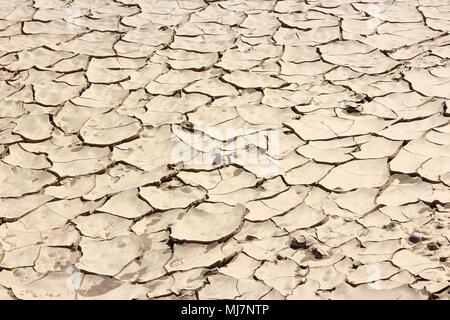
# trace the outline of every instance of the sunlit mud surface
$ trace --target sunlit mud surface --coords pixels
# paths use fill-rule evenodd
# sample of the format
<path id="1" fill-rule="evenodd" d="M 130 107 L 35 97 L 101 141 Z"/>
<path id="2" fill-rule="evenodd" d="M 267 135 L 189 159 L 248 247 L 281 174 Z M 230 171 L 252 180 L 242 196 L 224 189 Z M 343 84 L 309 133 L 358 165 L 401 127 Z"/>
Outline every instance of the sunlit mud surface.
<path id="1" fill-rule="evenodd" d="M 450 253 L 450 2 L 446 0 L 177 0 L 0 0 L 0 299 L 449 299 Z"/>

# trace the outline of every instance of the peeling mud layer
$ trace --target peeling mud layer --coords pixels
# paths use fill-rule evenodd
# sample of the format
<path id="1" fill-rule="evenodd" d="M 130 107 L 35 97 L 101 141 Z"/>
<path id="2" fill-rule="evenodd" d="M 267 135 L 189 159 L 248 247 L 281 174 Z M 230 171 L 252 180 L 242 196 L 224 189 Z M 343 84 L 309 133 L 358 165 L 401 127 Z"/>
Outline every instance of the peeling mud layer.
<path id="1" fill-rule="evenodd" d="M 450 4 L 449 0 L 9 0 L 0 2 L 0 299 L 449 299 L 450 269 Z"/>

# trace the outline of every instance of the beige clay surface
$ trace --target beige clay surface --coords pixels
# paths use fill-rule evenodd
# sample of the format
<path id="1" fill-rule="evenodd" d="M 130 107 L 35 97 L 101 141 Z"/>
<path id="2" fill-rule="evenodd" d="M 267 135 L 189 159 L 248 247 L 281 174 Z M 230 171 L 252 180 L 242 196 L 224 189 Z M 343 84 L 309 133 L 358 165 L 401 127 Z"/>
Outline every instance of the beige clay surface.
<path id="1" fill-rule="evenodd" d="M 450 299 L 450 4 L 449 0 L 0 0 L 0 299 Z"/>

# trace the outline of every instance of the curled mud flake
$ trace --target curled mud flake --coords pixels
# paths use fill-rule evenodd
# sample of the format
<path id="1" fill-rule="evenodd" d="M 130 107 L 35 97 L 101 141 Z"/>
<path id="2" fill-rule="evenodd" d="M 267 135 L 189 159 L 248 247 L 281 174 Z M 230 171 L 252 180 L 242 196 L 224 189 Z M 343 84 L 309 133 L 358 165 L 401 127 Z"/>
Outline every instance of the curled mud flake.
<path id="1" fill-rule="evenodd" d="M 61 1 L 36 0 L 32 4 L 3 1 L 0 10 L 0 270 L 0 299 L 138 299 L 181 300 L 214 299 L 255 300 L 276 299 L 448 299 L 450 171 L 449 79 L 450 9 L 445 0 L 395 1 L 318 1 L 166 0 L 76 1 L 67 5 Z"/>
<path id="2" fill-rule="evenodd" d="M 280 46 L 275 46 L 271 44 L 261 44 L 257 46 L 246 46 L 241 49 L 235 49 L 227 50 L 222 56 L 219 63 L 215 65 L 225 69 L 229 71 L 235 71 L 239 70 L 243 71 L 247 70 L 252 69 L 256 71 L 255 68 L 262 65 L 264 61 L 268 61 L 269 59 L 273 59 L 278 57 L 282 51 Z"/>
<path id="3" fill-rule="evenodd" d="M 142 245 L 140 240 L 137 236 L 130 234 L 119 236 L 111 240 L 95 240 L 85 237 L 81 238 L 80 246 L 83 253 L 77 265 L 80 269 L 93 273 L 112 276 L 118 273 L 128 264 L 137 257 L 141 255 Z"/>
<path id="4" fill-rule="evenodd" d="M 272 197 L 246 203 L 246 207 L 249 209 L 249 213 L 246 217 L 246 220 L 253 221 L 264 221 L 276 216 L 280 215 L 293 208 L 300 204 L 306 197 L 308 193 L 309 188 L 302 186 L 293 186 L 288 190 L 280 193 Z"/>
<path id="5" fill-rule="evenodd" d="M 96 83 L 109 83 L 120 82 L 125 81 L 128 77 L 127 70 L 142 67 L 142 64 L 134 63 L 133 60 L 119 59 L 113 59 L 109 58 L 105 59 L 97 59 L 95 58 L 90 61 L 88 69 L 86 73 L 87 78 L 89 82 Z M 123 66 L 127 66 L 127 68 L 123 70 L 122 69 Z"/>
<path id="6" fill-rule="evenodd" d="M 24 268 L 18 268 L 14 270 L 7 270 L 5 269 L 0 272 L 0 284 L 5 287 L 12 288 L 15 286 L 21 286 L 29 284 L 42 277 L 42 274 L 38 273 L 34 269 L 30 267 Z"/>
<path id="7" fill-rule="evenodd" d="M 150 215 L 144 217 L 137 222 L 133 224 L 132 229 L 137 235 L 154 233 L 162 231 L 167 229 L 174 223 L 181 218 L 181 216 L 185 214 L 185 209 L 174 209 L 162 212 L 154 213 Z"/>
<path id="8" fill-rule="evenodd" d="M 152 212 L 152 208 L 146 202 L 139 198 L 139 194 L 137 190 L 129 190 L 117 194 L 110 198 L 104 205 L 97 209 L 99 211 L 105 212 L 121 217 L 130 219 L 137 218 Z"/>
<path id="9" fill-rule="evenodd" d="M 58 50 L 67 51 L 91 56 L 102 57 L 113 56 L 115 53 L 113 49 L 113 43 L 119 40 L 119 35 L 112 32 L 107 32 L 93 31 L 85 34 L 80 37 L 76 37 L 68 41 L 63 41 L 51 45 L 51 49 Z M 70 39 L 74 36 L 70 35 Z"/>
<path id="10" fill-rule="evenodd" d="M 433 157 L 444 157 L 448 155 L 448 151 L 445 145 L 436 144 L 427 140 L 428 139 L 421 138 L 410 141 L 406 144 L 398 153 L 394 159 L 390 163 L 390 167 L 392 171 L 404 173 L 409 174 L 416 173 L 419 169 L 425 162 Z"/>
<path id="11" fill-rule="evenodd" d="M 291 110 L 287 109 L 275 108 L 262 105 L 258 105 L 249 104 L 245 105 L 237 106 L 237 110 L 240 116 L 246 121 L 255 125 L 272 125 L 281 127 L 282 123 L 287 121 L 296 115 Z"/>
<path id="12" fill-rule="evenodd" d="M 38 231 L 43 232 L 62 227 L 68 222 L 68 219 L 60 215 L 53 211 L 45 205 L 43 205 L 32 211 L 20 219 L 16 221 L 12 222 L 8 225 L 11 229 L 29 231 Z"/>
<path id="13" fill-rule="evenodd" d="M 255 175 L 239 168 L 232 166 L 228 166 L 222 169 L 219 169 L 221 180 L 215 187 L 209 190 L 208 194 L 222 194 L 240 190 L 246 187 L 253 187 L 259 183 L 260 179 L 255 178 Z"/>
<path id="14" fill-rule="evenodd" d="M 301 277 L 297 274 L 299 267 L 296 263 L 291 260 L 281 260 L 273 262 L 265 262 L 261 267 L 256 270 L 255 275 L 257 278 L 263 281 L 269 286 L 273 287 L 279 291 L 282 295 L 286 296 L 292 293 L 292 290 L 302 281 Z"/>
<path id="15" fill-rule="evenodd" d="M 6 288 L 2 286 L 0 286 L 0 300 L 15 300 L 14 296 L 13 296 L 11 291 Z"/>
<path id="16" fill-rule="evenodd" d="M 304 204 L 302 204 L 283 215 L 272 218 L 279 228 L 283 228 L 289 232 L 292 232 L 298 229 L 306 229 L 315 226 L 319 224 L 324 220 L 325 220 L 326 216 L 323 212 L 310 207 Z"/>
<path id="17" fill-rule="evenodd" d="M 98 114 L 100 114 L 108 111 L 108 108 L 95 108 L 80 106 L 76 105 L 69 101 L 68 101 L 53 119 L 54 119 L 55 124 L 59 126 L 65 133 L 76 133 L 82 128 L 84 123 L 91 118 Z"/>
<path id="18" fill-rule="evenodd" d="M 228 96 L 234 96 L 238 94 L 238 92 L 232 85 L 225 83 L 221 81 L 217 78 L 212 78 L 210 79 L 200 80 L 185 88 L 185 92 L 196 92 L 205 94 L 211 96 L 215 97 Z"/>
<path id="19" fill-rule="evenodd" d="M 446 180 L 448 185 L 448 176 L 450 172 L 450 157 L 435 157 L 431 159 L 424 162 L 421 166 L 417 171 L 419 175 L 425 178 L 425 179 L 437 182 L 443 181 L 445 184 Z"/>
<path id="20" fill-rule="evenodd" d="M 450 145 L 450 133 L 444 131 L 440 132 L 439 129 L 443 129 L 446 127 L 440 127 L 427 133 L 425 137 L 430 142 L 440 145 Z"/>
<path id="21" fill-rule="evenodd" d="M 342 147 L 344 148 L 329 146 L 329 147 L 321 143 L 314 143 L 313 141 L 308 144 L 301 146 L 295 150 L 296 152 L 307 158 L 309 158 L 315 161 L 323 163 L 329 163 L 331 164 L 345 162 L 354 158 L 349 153 L 355 149 L 355 147 Z"/>
<path id="22" fill-rule="evenodd" d="M 163 172 L 168 170 L 168 165 L 171 165 L 171 169 L 175 165 L 183 161 L 188 161 L 198 156 L 198 152 L 192 149 L 189 145 L 182 142 L 175 137 L 170 138 L 170 136 L 165 139 L 165 130 L 156 130 L 156 136 L 147 136 L 115 146 L 112 153 L 112 160 L 125 162 L 147 172 Z"/>
<path id="23" fill-rule="evenodd" d="M 97 145 L 110 145 L 131 138 L 138 133 L 141 127 L 138 121 L 131 117 L 121 115 L 114 111 L 104 114 L 96 115 L 88 120 L 83 126 L 80 131 L 80 133 L 86 143 Z"/>
<path id="24" fill-rule="evenodd" d="M 108 110 L 112 108 L 117 107 L 128 95 L 130 93 L 118 84 L 111 84 L 107 85 L 99 84 L 92 84 L 78 96 L 75 98 L 71 99 L 71 102 L 77 105 L 86 107 L 103 109 L 108 108 Z M 107 116 L 109 115 L 109 119 L 114 121 L 117 116 L 117 112 L 110 112 Z"/>
<path id="25" fill-rule="evenodd" d="M 362 226 L 354 222 L 345 221 L 346 217 L 344 218 L 338 217 L 334 212 L 330 211 L 330 216 L 326 222 L 316 228 L 317 235 L 317 239 L 325 243 L 331 247 L 337 247 L 351 240 L 363 229 Z M 303 247 L 307 247 L 305 242 L 301 243 Z"/>
<path id="26" fill-rule="evenodd" d="M 66 248 L 52 247 L 42 247 L 39 252 L 39 256 L 35 262 L 34 268 L 37 272 L 44 273 L 55 271 L 65 271 L 77 262 L 81 255 L 81 252 L 71 250 Z"/>
<path id="27" fill-rule="evenodd" d="M 61 176 L 79 176 L 96 173 L 103 170 L 112 162 L 109 158 L 110 153 L 108 148 L 101 148 L 85 146 L 67 146 L 69 147 L 59 149 L 50 153 L 49 158 L 52 162 L 51 170 Z"/>
<path id="28" fill-rule="evenodd" d="M 411 83 L 414 89 L 423 94 L 427 96 L 435 97 L 450 98 L 449 89 L 450 89 L 449 84 L 450 74 L 448 74 L 448 65 L 445 66 L 433 68 L 426 70 L 422 70 L 418 69 L 409 71 L 410 72 L 405 73 L 405 79 Z"/>
<path id="29" fill-rule="evenodd" d="M 107 277 L 91 274 L 85 274 L 81 285 L 78 290 L 77 298 L 80 300 L 90 300 L 94 299 L 103 300 L 121 300 L 144 299 L 149 289 L 143 285 L 126 283 Z"/>
<path id="30" fill-rule="evenodd" d="M 379 263 L 376 263 L 359 266 L 357 269 L 351 270 L 347 277 L 349 282 L 354 285 L 358 285 L 364 283 L 371 283 L 380 280 L 389 278 L 398 272 L 399 272 L 399 269 L 395 267 L 389 262 L 383 262 Z M 377 284 L 373 284 L 374 287 Z"/>
<path id="31" fill-rule="evenodd" d="M 320 286 L 320 285 L 318 281 L 312 279 L 308 279 L 305 283 L 299 285 L 293 290 L 291 294 L 287 296 L 287 300 L 321 300 L 320 296 L 316 293 Z"/>
<path id="32" fill-rule="evenodd" d="M 364 143 L 360 146 L 359 151 L 353 152 L 350 154 L 354 157 L 358 159 L 376 159 L 395 156 L 402 145 L 402 141 L 393 141 L 380 137 L 374 137 L 368 141 L 368 142 Z"/>
<path id="33" fill-rule="evenodd" d="M 398 206 L 406 204 L 411 203 L 417 202 L 421 197 L 429 196 L 433 194 L 433 188 L 431 184 L 423 181 L 419 178 L 416 177 L 412 178 L 406 175 L 395 175 L 391 177 L 391 182 L 382 192 L 377 198 L 376 203 L 391 206 Z"/>
<path id="34" fill-rule="evenodd" d="M 357 72 L 362 72 L 366 74 L 379 74 L 390 70 L 397 66 L 399 62 L 387 57 L 378 50 L 373 50 L 373 47 L 370 46 L 357 41 L 348 40 L 350 41 L 345 41 L 333 42 L 319 47 L 325 61 L 332 63 L 336 65 L 346 66 Z"/>
<path id="35" fill-rule="evenodd" d="M 214 170 L 212 171 L 202 171 L 196 172 L 186 171 L 182 171 L 177 174 L 177 177 L 181 179 L 185 183 L 191 185 L 197 185 L 202 187 L 208 190 L 215 188 L 222 180 L 221 174 L 219 170 Z"/>
<path id="36" fill-rule="evenodd" d="M 11 219 L 16 219 L 21 217 L 33 210 L 53 199 L 51 196 L 49 196 L 38 193 L 16 198 L 8 198 L 0 199 L 0 216 L 4 218 Z"/>
<path id="37" fill-rule="evenodd" d="M 82 214 L 87 213 L 92 214 L 93 211 L 102 205 L 105 201 L 105 199 L 101 199 L 98 201 L 83 201 L 78 198 L 68 200 L 63 200 L 53 201 L 46 204 L 46 207 L 52 211 L 66 218 L 71 220 Z"/>
<path id="38" fill-rule="evenodd" d="M 85 176 L 73 178 L 67 178 L 60 181 L 58 185 L 50 186 L 44 189 L 44 193 L 47 195 L 52 196 L 59 199 L 74 199 L 82 196 L 90 192 L 95 186 L 95 174 L 90 176 Z"/>
<path id="39" fill-rule="evenodd" d="M 366 284 L 361 285 L 356 287 L 353 287 L 346 283 L 343 283 L 336 288 L 336 290 L 331 293 L 331 300 L 345 300 L 349 299 L 362 300 L 383 300 L 387 299 L 392 300 L 426 300 L 427 296 L 423 295 L 417 290 L 413 289 L 407 285 L 400 286 L 394 289 L 375 289 Z"/>
<path id="40" fill-rule="evenodd" d="M 358 219 L 358 222 L 362 224 L 363 226 L 368 227 L 376 227 L 383 228 L 392 224 L 392 222 L 390 218 L 384 214 L 377 210 L 369 213 L 363 217 Z"/>
<path id="41" fill-rule="evenodd" d="M 86 216 L 79 216 L 72 221 L 76 226 L 81 233 L 83 235 L 90 238 L 95 238 L 105 240 L 110 240 L 119 236 L 126 235 L 130 232 L 128 230 L 132 223 L 132 222 L 127 219 L 104 213 L 97 213 Z"/>
<path id="42" fill-rule="evenodd" d="M 332 197 L 333 199 L 339 207 L 349 210 L 357 214 L 364 214 L 370 211 L 376 207 L 375 199 L 378 193 L 378 189 L 374 188 L 359 188 L 356 190 L 345 193 L 339 194 L 333 194 Z"/>
<path id="43" fill-rule="evenodd" d="M 27 114 L 20 117 L 17 121 L 17 125 L 14 127 L 13 132 L 31 140 L 42 140 L 50 138 L 53 128 L 50 122 L 48 115 L 31 115 Z"/>
<path id="44" fill-rule="evenodd" d="M 39 154 L 39 155 L 28 152 L 22 149 L 18 144 L 14 144 L 9 147 L 9 155 L 2 160 L 8 164 L 30 169 L 45 169 L 51 167 L 51 165 L 45 155 Z"/>
<path id="45" fill-rule="evenodd" d="M 300 120 L 291 120 L 285 124 L 292 128 L 303 140 L 318 140 L 331 139 L 339 137 L 345 137 L 377 132 L 385 128 L 389 123 L 374 116 L 369 116 L 353 118 L 349 117 L 345 118 L 327 115 L 309 114 L 300 118 Z"/>
<path id="46" fill-rule="evenodd" d="M 222 241 L 235 233 L 242 223 L 247 209 L 242 205 L 238 203 L 231 212 L 223 213 L 207 212 L 196 208 L 192 208 L 178 221 L 171 227 L 171 237 L 180 241 L 205 242 Z"/>
<path id="47" fill-rule="evenodd" d="M 120 274 L 116 275 L 116 278 L 125 281 L 133 282 L 136 281 L 140 283 L 151 281 L 165 275 L 167 272 L 164 267 L 167 262 L 171 258 L 172 254 L 169 248 L 165 247 L 160 249 L 152 248 L 144 252 L 141 258 L 136 262 L 134 262 L 123 269 Z"/>
<path id="48" fill-rule="evenodd" d="M 42 244 L 48 246 L 52 246 L 71 247 L 79 243 L 81 237 L 79 233 L 73 226 L 67 224 L 62 227 L 50 230 L 41 233 L 40 235 L 41 239 L 36 243 Z"/>
<path id="49" fill-rule="evenodd" d="M 174 281 L 174 283 L 170 289 L 174 293 L 179 296 L 181 292 L 186 291 L 197 290 L 205 286 L 206 280 L 205 274 L 207 273 L 207 269 L 203 268 L 196 268 L 188 271 L 176 272 L 172 274 Z"/>
<path id="50" fill-rule="evenodd" d="M 155 187 L 151 186 L 152 187 L 144 187 L 140 188 L 140 195 L 149 202 L 152 207 L 156 209 L 165 210 L 175 208 L 185 208 L 204 199 L 207 193 L 201 187 L 181 186 L 172 188 L 168 186 Z"/>
<path id="51" fill-rule="evenodd" d="M 394 221 L 398 221 L 404 223 L 409 221 L 412 219 L 424 218 L 423 217 L 427 218 L 432 215 L 432 208 L 431 208 L 421 201 L 415 202 L 417 203 L 408 204 L 400 206 L 384 206 L 379 209 L 382 213 L 390 217 Z"/>
<path id="52" fill-rule="evenodd" d="M 83 87 L 80 85 L 70 85 L 65 82 L 58 82 L 52 81 L 44 84 L 40 84 L 32 85 L 35 93 L 35 98 L 36 102 L 46 105 L 52 106 L 56 106 L 78 96 L 81 91 Z"/>
<path id="53" fill-rule="evenodd" d="M 382 159 L 372 160 L 355 160 L 336 167 L 329 172 L 319 183 L 328 189 L 340 191 L 349 191 L 356 188 L 363 188 L 380 187 L 385 184 L 389 177 L 388 167 L 386 158 Z"/>
<path id="54" fill-rule="evenodd" d="M 436 114 L 424 119 L 405 122 L 399 122 L 392 125 L 383 130 L 379 131 L 378 134 L 389 139 L 398 141 L 405 140 L 411 140 L 418 139 L 426 132 L 431 129 L 438 127 L 448 123 L 448 119 L 438 114 Z"/>
<path id="55" fill-rule="evenodd" d="M 0 197 L 18 197 L 30 193 L 37 192 L 47 185 L 54 184 L 57 180 L 56 176 L 48 172 L 42 170 L 28 169 L 7 165 L 2 162 L 0 164 L 0 180 L 2 183 L 2 187 L 0 190 Z"/>
<path id="56" fill-rule="evenodd" d="M 309 162 L 297 168 L 295 168 L 287 172 L 285 179 L 288 184 L 299 185 L 299 184 L 306 185 L 315 183 L 319 181 L 324 177 L 334 168 L 332 165 L 328 165 L 314 162 L 315 161 L 309 161 Z"/>
<path id="57" fill-rule="evenodd" d="M 143 171 L 127 165 L 118 164 L 109 170 L 108 172 L 93 176 L 94 180 L 93 184 L 95 185 L 89 189 L 87 193 L 84 194 L 83 198 L 87 200 L 97 200 L 108 194 L 113 194 L 132 189 L 149 184 L 154 184 L 164 178 L 170 176 L 170 171 L 167 167 L 158 167 L 148 171 Z M 83 181 L 87 184 L 88 182 L 92 183 L 92 181 Z"/>
<path id="58" fill-rule="evenodd" d="M 30 267 L 34 266 L 35 262 L 39 255 L 40 248 L 37 246 L 28 246 L 26 247 L 20 248 L 13 250 L 4 252 L 3 257 L 0 262 L 0 267 L 10 269 L 24 267 Z"/>
<path id="59" fill-rule="evenodd" d="M 393 255 L 392 259 L 392 263 L 400 268 L 408 271 L 411 273 L 416 275 L 425 270 L 430 269 L 439 268 L 439 263 L 432 261 L 428 258 L 412 252 L 409 250 L 405 249 L 397 252 Z"/>
<path id="60" fill-rule="evenodd" d="M 221 264 L 229 260 L 241 250 L 241 246 L 231 239 L 227 243 L 219 243 L 215 242 L 207 245 L 193 243 L 175 244 L 173 257 L 168 262 L 165 267 L 168 272 L 177 271 L 184 271 L 202 267 L 209 267 Z"/>
<path id="61" fill-rule="evenodd" d="M 331 64 L 325 63 L 319 60 L 319 61 L 308 62 L 302 63 L 296 64 L 298 63 L 281 62 L 281 74 L 288 76 L 317 76 L 325 73 L 329 71 L 335 67 Z"/>
<path id="62" fill-rule="evenodd" d="M 206 69 L 212 66 L 217 62 L 218 56 L 216 53 L 201 53 L 182 50 L 163 50 L 155 52 L 157 56 L 153 58 L 156 61 L 164 61 L 176 70 L 201 69 Z"/>
<path id="63" fill-rule="evenodd" d="M 168 72 L 161 75 L 151 82 L 145 87 L 148 92 L 155 95 L 171 95 L 176 92 L 186 87 L 190 84 L 194 82 L 199 80 L 213 78 L 221 75 L 221 73 L 215 69 L 210 69 L 204 73 L 191 70 L 169 70 Z"/>
<path id="64" fill-rule="evenodd" d="M 387 22 L 377 27 L 377 35 L 376 33 L 360 40 L 381 50 L 394 50 L 406 46 L 410 46 L 426 40 L 432 39 L 440 34 L 440 32 L 433 30 L 425 25 L 421 22 L 401 23 L 395 23 Z"/>
<path id="65" fill-rule="evenodd" d="M 232 47 L 235 40 L 236 40 L 235 35 L 229 32 L 223 34 L 211 35 L 207 34 L 192 36 L 181 36 L 175 35 L 173 42 L 169 45 L 171 49 L 179 49 L 189 51 L 195 51 L 205 53 L 214 53 L 227 50 Z"/>
<path id="66" fill-rule="evenodd" d="M 224 299 L 233 299 L 237 298 L 240 294 L 237 288 L 237 284 L 238 280 L 232 277 L 227 276 L 220 274 L 215 275 L 207 276 L 208 283 L 205 287 L 200 290 L 198 294 L 201 300 Z"/>
<path id="67" fill-rule="evenodd" d="M 202 106 L 195 111 L 189 118 L 194 127 L 201 131 L 205 127 L 214 127 L 223 123 L 230 120 L 235 119 L 239 115 L 237 111 L 233 108 L 224 107 Z"/>
<path id="68" fill-rule="evenodd" d="M 258 300 L 263 298 L 268 295 L 272 288 L 269 286 L 265 285 L 262 281 L 258 281 L 253 279 L 238 279 L 237 289 L 241 295 L 235 299 L 240 300 Z"/>
<path id="69" fill-rule="evenodd" d="M 223 78 L 224 80 L 237 86 L 243 88 L 277 88 L 281 86 L 286 82 L 280 79 L 266 74 L 253 72 L 233 71 L 232 73 L 224 75 Z"/>
<path id="70" fill-rule="evenodd" d="M 252 277 L 256 269 L 260 266 L 260 262 L 248 256 L 243 253 L 240 253 L 231 261 L 225 266 L 219 269 L 220 273 L 230 276 L 237 279 L 246 279 Z"/>
<path id="71" fill-rule="evenodd" d="M 382 97 L 376 97 L 371 101 L 363 104 L 363 109 L 365 113 L 372 114 L 382 117 L 396 119 L 413 120 L 417 118 L 430 116 L 443 111 L 443 103 L 441 99 L 425 97 L 415 92 L 402 92 L 400 93 L 392 93 Z"/>

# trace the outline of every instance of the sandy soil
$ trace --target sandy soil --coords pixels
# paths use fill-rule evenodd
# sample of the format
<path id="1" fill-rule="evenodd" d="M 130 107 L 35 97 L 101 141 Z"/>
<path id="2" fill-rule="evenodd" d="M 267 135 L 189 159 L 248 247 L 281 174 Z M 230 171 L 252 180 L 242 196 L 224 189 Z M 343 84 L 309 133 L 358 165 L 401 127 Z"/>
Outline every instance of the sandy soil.
<path id="1" fill-rule="evenodd" d="M 444 0 L 97 0 L 9 0 L 0 2 L 0 299 L 430 299 L 449 299 L 450 205 L 450 1 Z"/>

